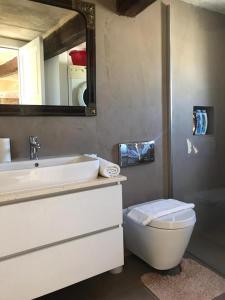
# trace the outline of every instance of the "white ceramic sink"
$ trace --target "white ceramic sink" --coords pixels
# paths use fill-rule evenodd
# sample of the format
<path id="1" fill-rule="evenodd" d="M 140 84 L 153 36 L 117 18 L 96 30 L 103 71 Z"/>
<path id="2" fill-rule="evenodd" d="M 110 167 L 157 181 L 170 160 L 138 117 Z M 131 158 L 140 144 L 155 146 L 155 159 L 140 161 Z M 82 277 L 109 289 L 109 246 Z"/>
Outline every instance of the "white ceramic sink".
<path id="1" fill-rule="evenodd" d="M 0 164 L 0 193 L 17 191 L 58 185 L 65 184 L 88 181 L 96 179 L 98 177 L 99 165 L 98 159 L 85 156 L 66 157 L 43 159 L 35 161 L 25 161 L 6 163 Z"/>

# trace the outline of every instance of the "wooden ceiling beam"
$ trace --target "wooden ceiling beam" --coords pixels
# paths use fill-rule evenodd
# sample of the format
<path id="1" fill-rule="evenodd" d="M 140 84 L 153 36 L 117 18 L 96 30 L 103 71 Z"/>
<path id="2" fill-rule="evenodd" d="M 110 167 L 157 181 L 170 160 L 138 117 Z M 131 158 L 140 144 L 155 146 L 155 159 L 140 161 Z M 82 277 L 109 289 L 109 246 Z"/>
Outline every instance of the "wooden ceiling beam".
<path id="1" fill-rule="evenodd" d="M 48 59 L 55 56 L 60 54 L 84 42 L 86 42 L 86 25 L 85 20 L 83 16 L 79 14 L 70 20 L 53 32 L 48 36 L 44 39 L 44 59 Z"/>
<path id="2" fill-rule="evenodd" d="M 130 17 L 134 17 L 140 13 L 146 8 L 153 3 L 157 1 L 155 0 L 117 0 L 117 13 L 120 15 L 122 15 Z"/>
<path id="3" fill-rule="evenodd" d="M 18 68 L 17 57 L 14 58 L 7 62 L 1 65 L 0 66 L 0 78 L 15 74 L 18 70 Z"/>

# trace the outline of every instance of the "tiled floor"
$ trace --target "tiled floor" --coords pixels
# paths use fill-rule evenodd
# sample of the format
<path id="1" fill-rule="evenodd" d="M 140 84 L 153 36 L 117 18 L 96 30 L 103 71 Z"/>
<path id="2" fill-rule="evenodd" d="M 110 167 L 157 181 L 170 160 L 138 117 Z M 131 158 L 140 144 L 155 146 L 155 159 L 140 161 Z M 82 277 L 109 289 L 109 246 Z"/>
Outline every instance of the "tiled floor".
<path id="1" fill-rule="evenodd" d="M 225 217 L 224 219 L 225 211 L 225 187 L 220 187 L 222 188 L 213 189 L 197 193 L 193 197 L 195 205 L 195 210 L 197 214 L 197 221 L 188 250 L 196 257 L 200 259 L 206 264 L 224 276 L 225 276 L 225 232 Z"/>
<path id="2" fill-rule="evenodd" d="M 154 300 L 156 299 L 143 285 L 140 280 L 141 275 L 152 270 L 146 264 L 134 256 L 128 256 L 126 259 L 126 263 L 124 268 L 124 272 L 118 275 L 112 275 L 108 273 L 105 273 L 72 286 L 56 292 L 37 299 L 40 300 Z"/>
<path id="3" fill-rule="evenodd" d="M 195 234 L 192 238 L 191 242 L 189 246 L 189 250 L 195 257 L 200 259 L 211 268 L 222 275 L 225 276 L 225 246 L 224 246 L 219 243 L 214 242 L 212 234 L 212 238 L 210 238 L 203 234 Z M 221 236 L 224 240 L 224 231 L 219 231 L 221 234 Z"/>
<path id="4" fill-rule="evenodd" d="M 126 257 L 126 261 L 125 265 L 124 270 L 121 274 L 117 275 L 113 275 L 108 273 L 108 272 L 79 283 L 64 289 L 56 292 L 36 299 L 37 300 L 158 300 L 149 290 L 145 288 L 140 279 L 141 275 L 148 272 L 153 270 L 146 264 L 135 256 L 131 255 L 131 256 Z M 221 295 L 221 296 L 213 300 L 225 300 L 225 295 Z"/>

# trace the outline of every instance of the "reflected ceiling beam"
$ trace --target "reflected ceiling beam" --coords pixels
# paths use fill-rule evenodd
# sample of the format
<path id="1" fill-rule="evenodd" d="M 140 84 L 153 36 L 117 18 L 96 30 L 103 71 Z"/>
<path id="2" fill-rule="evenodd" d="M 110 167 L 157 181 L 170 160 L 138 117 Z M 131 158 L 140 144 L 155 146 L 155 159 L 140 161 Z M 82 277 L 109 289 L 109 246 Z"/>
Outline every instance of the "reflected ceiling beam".
<path id="1" fill-rule="evenodd" d="M 0 78 L 15 74 L 18 70 L 18 68 L 17 57 L 14 58 L 7 62 L 1 65 L 0 66 Z"/>
<path id="2" fill-rule="evenodd" d="M 55 6 L 63 8 L 72 9 L 73 5 L 73 0 L 31 0 L 29 1 L 41 3 L 43 4 Z"/>
<path id="3" fill-rule="evenodd" d="M 62 26 L 53 32 L 48 36 L 44 39 L 44 59 L 48 59 L 55 56 L 60 54 L 74 47 L 79 45 L 84 42 L 86 42 L 86 24 L 85 20 L 83 16 L 79 14 L 80 15 L 78 15 L 71 19 Z"/>
<path id="4" fill-rule="evenodd" d="M 130 17 L 134 17 L 140 13 L 146 8 L 153 3 L 157 1 L 155 0 L 117 0 L 117 11 L 119 15 L 122 15 Z"/>

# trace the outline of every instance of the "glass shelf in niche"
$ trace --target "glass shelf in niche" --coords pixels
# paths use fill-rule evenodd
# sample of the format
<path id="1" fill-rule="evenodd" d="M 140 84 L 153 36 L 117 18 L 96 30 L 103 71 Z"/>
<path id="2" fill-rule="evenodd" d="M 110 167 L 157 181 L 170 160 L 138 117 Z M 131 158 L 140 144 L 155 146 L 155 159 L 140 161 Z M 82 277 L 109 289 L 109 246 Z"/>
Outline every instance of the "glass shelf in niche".
<path id="1" fill-rule="evenodd" d="M 198 136 L 202 136 L 211 135 L 213 134 L 214 114 L 214 108 L 210 106 L 194 106 L 193 109 L 193 127 L 192 129 L 193 135 Z"/>

